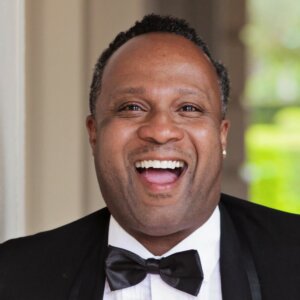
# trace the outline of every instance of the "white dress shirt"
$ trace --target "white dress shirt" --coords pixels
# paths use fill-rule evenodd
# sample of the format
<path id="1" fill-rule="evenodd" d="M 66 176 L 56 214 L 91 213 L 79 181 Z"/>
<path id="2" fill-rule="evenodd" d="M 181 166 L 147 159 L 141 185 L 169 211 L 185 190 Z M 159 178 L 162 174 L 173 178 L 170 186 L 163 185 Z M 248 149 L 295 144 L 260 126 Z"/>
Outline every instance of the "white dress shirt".
<path id="1" fill-rule="evenodd" d="M 210 218 L 203 225 L 182 241 L 162 256 L 155 256 L 151 253 L 140 243 L 123 229 L 112 216 L 110 217 L 108 244 L 117 247 L 125 249 L 134 253 L 145 259 L 152 258 L 159 258 L 179 252 L 193 249 L 197 250 L 200 257 L 202 267 L 204 275 L 204 279 L 199 293 L 197 297 L 191 295 L 176 289 L 170 286 L 163 281 L 158 274 L 148 274 L 142 282 L 134 286 L 120 290 L 115 291 L 111 291 L 106 280 L 103 300 L 172 300 L 180 299 L 183 300 L 222 300 L 221 288 L 220 267 L 219 261 L 220 255 L 220 214 L 218 206 Z"/>

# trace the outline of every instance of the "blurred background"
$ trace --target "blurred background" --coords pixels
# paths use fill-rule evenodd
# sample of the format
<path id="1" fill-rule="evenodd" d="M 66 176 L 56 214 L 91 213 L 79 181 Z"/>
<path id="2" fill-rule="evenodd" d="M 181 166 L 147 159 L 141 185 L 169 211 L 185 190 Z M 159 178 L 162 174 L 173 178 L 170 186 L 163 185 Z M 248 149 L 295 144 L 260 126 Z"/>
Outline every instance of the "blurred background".
<path id="1" fill-rule="evenodd" d="M 300 214 L 300 7 L 299 0 L 122 0 L 0 0 L 0 233 L 0 241 L 10 238 L 53 228 L 74 220 L 104 206 L 97 183 L 85 128 L 85 118 L 88 113 L 88 93 L 94 63 L 102 51 L 119 31 L 125 30 L 145 14 L 152 12 L 186 18 L 207 42 L 214 56 L 225 64 L 229 70 L 232 86 L 229 117 L 232 123 L 227 157 L 223 177 L 223 191 L 274 208 Z"/>

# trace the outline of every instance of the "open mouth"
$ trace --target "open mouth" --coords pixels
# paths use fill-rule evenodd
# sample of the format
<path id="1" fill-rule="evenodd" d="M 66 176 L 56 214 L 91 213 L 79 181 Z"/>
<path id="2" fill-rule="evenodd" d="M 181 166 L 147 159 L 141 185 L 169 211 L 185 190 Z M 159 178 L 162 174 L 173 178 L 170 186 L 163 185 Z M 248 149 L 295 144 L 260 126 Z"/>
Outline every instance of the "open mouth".
<path id="1" fill-rule="evenodd" d="M 182 161 L 178 160 L 143 160 L 141 161 L 136 161 L 135 165 L 137 172 L 149 183 L 162 185 L 174 183 L 181 176 L 184 171 L 186 167 L 186 163 Z"/>

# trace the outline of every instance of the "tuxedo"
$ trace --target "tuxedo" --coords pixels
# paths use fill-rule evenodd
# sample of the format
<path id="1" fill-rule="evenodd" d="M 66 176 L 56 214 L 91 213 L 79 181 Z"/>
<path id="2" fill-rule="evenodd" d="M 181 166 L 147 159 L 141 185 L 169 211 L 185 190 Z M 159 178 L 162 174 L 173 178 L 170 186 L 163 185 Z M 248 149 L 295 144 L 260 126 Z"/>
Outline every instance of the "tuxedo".
<path id="1" fill-rule="evenodd" d="M 31 236 L 8 241 L 0 246 L 0 300 L 91 300 L 102 299 L 105 280 L 104 265 L 107 249 L 108 230 L 110 214 L 105 207 L 101 210 L 72 223 L 56 229 Z M 221 221 L 221 235 L 220 266 L 222 290 L 222 296 L 224 300 L 249 300 L 253 299 L 272 300 L 295 300 L 300 299 L 300 216 L 274 210 L 226 195 L 222 195 L 220 203 Z"/>

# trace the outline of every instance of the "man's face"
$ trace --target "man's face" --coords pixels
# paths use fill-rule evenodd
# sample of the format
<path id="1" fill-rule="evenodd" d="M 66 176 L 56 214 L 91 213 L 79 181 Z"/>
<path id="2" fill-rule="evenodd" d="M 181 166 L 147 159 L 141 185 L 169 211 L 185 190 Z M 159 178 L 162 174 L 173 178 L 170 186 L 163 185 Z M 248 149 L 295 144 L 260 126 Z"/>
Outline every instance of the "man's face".
<path id="1" fill-rule="evenodd" d="M 222 151 L 225 147 L 228 128 L 228 122 L 222 119 L 220 93 L 217 75 L 207 57 L 191 42 L 182 37 L 173 34 L 153 33 L 133 38 L 114 53 L 104 70 L 101 93 L 97 101 L 95 119 L 88 116 L 87 123 L 99 184 L 107 206 L 120 225 L 135 237 L 141 234 L 152 236 L 167 236 L 181 231 L 191 232 L 204 223 L 210 215 L 219 201 L 220 189 L 220 176 L 222 161 Z"/>

